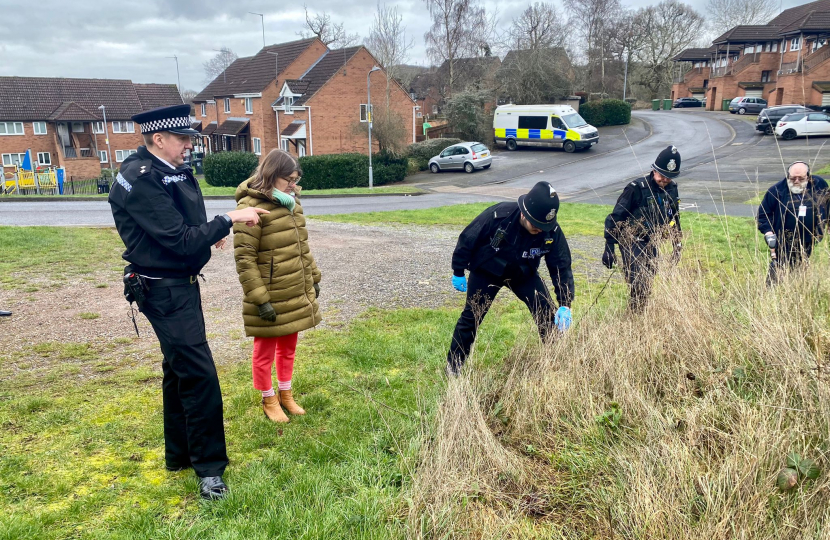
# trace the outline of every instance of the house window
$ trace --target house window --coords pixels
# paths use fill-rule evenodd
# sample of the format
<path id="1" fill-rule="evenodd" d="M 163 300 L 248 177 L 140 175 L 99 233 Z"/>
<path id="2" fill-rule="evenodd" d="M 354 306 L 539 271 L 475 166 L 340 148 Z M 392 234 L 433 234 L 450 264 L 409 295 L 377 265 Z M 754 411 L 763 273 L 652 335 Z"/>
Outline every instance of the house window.
<path id="1" fill-rule="evenodd" d="M 47 131 L 46 122 L 33 122 L 33 130 L 35 135 L 46 135 Z"/>
<path id="2" fill-rule="evenodd" d="M 246 114 L 252 114 L 253 112 L 253 98 L 248 97 L 244 99 L 245 106 L 245 110 Z"/>
<path id="3" fill-rule="evenodd" d="M 282 139 L 282 148 L 285 152 L 289 152 L 290 142 L 288 139 Z"/>
<path id="4" fill-rule="evenodd" d="M 201 109 L 201 116 L 204 117 L 206 116 L 206 103 L 202 103 L 200 107 Z"/>
<path id="5" fill-rule="evenodd" d="M 103 134 L 105 133 L 105 129 L 104 122 L 100 121 L 97 121 L 93 123 L 93 133 L 98 134 Z"/>
<path id="6" fill-rule="evenodd" d="M 777 41 L 772 43 L 771 52 L 778 52 L 778 48 L 779 44 Z"/>
<path id="7" fill-rule="evenodd" d="M 371 122 L 371 114 L 373 114 L 373 106 L 369 108 L 367 104 L 360 104 L 360 122 Z M 366 113 L 368 108 L 369 114 Z"/>
<path id="8" fill-rule="evenodd" d="M 9 167 L 13 166 L 18 165 L 23 162 L 25 155 L 24 153 L 16 153 L 12 154 L 2 154 L 2 160 L 3 166 Z"/>
<path id="9" fill-rule="evenodd" d="M 0 122 L 0 135 L 23 135 L 24 133 L 23 122 Z"/>
<path id="10" fill-rule="evenodd" d="M 83 133 L 84 131 L 84 127 L 83 122 L 72 122 L 71 125 L 71 129 L 73 133 Z"/>
<path id="11" fill-rule="evenodd" d="M 749 46 L 745 48 L 744 52 L 745 56 L 747 54 L 751 54 L 755 52 L 755 47 L 753 46 Z"/>
<path id="12" fill-rule="evenodd" d="M 112 121 L 113 133 L 134 133 L 134 122 L 130 121 Z"/>
<path id="13" fill-rule="evenodd" d="M 257 155 L 261 155 L 261 139 L 259 138 L 254 138 L 252 139 L 253 145 L 253 152 Z"/>
<path id="14" fill-rule="evenodd" d="M 230 98 L 225 98 L 224 101 L 224 112 L 226 113 L 230 113 L 231 111 L 231 109 Z"/>
<path id="15" fill-rule="evenodd" d="M 770 82 L 770 77 L 771 71 L 762 71 L 761 76 L 761 82 Z"/>
<path id="16" fill-rule="evenodd" d="M 417 118 L 421 118 L 423 117 L 423 113 L 420 111 L 418 111 L 416 115 Z"/>
<path id="17" fill-rule="evenodd" d="M 136 153 L 136 151 L 134 150 L 116 150 L 116 162 L 123 162 L 128 156 Z"/>
<path id="18" fill-rule="evenodd" d="M 49 152 L 38 152 L 37 156 L 38 164 L 42 166 L 44 165 L 47 166 L 51 165 L 51 157 Z"/>
<path id="19" fill-rule="evenodd" d="M 306 156 L 306 152 L 305 143 L 303 142 L 298 142 L 298 147 L 297 145 L 298 151 L 298 157 L 302 157 Z"/>
<path id="20" fill-rule="evenodd" d="M 101 163 L 108 163 L 108 160 L 107 151 L 99 151 L 100 164 Z"/>
<path id="21" fill-rule="evenodd" d="M 800 50 L 800 37 L 794 37 L 791 39 L 790 46 L 790 51 L 796 51 Z"/>
<path id="22" fill-rule="evenodd" d="M 293 96 L 285 96 L 284 99 L 284 109 L 285 113 L 290 114 L 292 114 L 292 108 L 294 100 Z"/>
<path id="23" fill-rule="evenodd" d="M 432 108 L 432 114 L 438 114 L 438 107 L 437 105 L 433 105 Z"/>

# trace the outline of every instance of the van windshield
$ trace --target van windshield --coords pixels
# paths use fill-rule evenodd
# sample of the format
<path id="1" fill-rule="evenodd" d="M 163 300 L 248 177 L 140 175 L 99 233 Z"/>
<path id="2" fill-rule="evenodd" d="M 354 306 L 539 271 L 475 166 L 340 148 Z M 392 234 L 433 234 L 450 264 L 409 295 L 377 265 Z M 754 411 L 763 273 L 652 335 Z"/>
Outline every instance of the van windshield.
<path id="1" fill-rule="evenodd" d="M 586 121 L 577 113 L 568 115 L 562 116 L 562 118 L 568 126 L 568 127 L 573 128 L 588 125 Z"/>

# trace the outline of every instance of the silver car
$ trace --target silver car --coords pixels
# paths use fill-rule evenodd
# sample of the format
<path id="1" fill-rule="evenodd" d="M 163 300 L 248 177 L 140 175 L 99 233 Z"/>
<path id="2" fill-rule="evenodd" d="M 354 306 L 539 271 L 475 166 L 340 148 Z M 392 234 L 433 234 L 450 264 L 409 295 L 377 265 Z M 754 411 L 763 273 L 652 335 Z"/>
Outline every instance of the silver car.
<path id="1" fill-rule="evenodd" d="M 437 156 L 430 159 L 429 163 L 429 167 L 432 173 L 436 173 L 448 170 L 463 170 L 468 173 L 471 173 L 478 169 L 485 169 L 489 168 L 492 162 L 492 157 L 490 151 L 485 145 L 478 142 L 465 142 L 450 146 L 445 149 Z"/>

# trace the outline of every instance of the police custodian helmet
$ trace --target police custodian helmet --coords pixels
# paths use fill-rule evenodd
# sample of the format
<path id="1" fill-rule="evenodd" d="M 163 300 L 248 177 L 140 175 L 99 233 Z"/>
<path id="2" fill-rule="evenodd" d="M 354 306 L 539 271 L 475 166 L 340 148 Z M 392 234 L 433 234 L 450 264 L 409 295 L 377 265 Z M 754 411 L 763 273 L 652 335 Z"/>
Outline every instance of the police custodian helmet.
<path id="1" fill-rule="evenodd" d="M 135 122 L 141 125 L 141 130 L 142 134 L 147 134 L 165 131 L 178 134 L 195 136 L 201 133 L 191 128 L 190 111 L 190 105 L 183 104 L 157 108 L 134 115 L 131 119 Z"/>
<path id="2" fill-rule="evenodd" d="M 660 152 L 655 161 L 652 165 L 652 169 L 658 172 L 662 175 L 669 178 L 675 178 L 680 174 L 681 157 L 679 152 L 675 146 L 671 145 Z"/>
<path id="3" fill-rule="evenodd" d="M 537 183 L 526 195 L 523 195 L 518 198 L 518 205 L 523 216 L 535 227 L 544 231 L 550 231 L 556 227 L 556 217 L 560 205 L 560 201 L 557 193 L 551 184 L 545 181 Z"/>

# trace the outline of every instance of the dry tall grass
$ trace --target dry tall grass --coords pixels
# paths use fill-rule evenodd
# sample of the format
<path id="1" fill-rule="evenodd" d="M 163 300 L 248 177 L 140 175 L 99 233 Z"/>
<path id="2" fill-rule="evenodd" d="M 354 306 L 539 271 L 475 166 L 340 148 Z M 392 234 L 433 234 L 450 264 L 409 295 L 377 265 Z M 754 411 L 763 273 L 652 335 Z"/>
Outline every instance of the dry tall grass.
<path id="1" fill-rule="evenodd" d="M 790 275 L 775 290 L 764 287 L 763 276 L 737 276 L 713 290 L 695 270 L 663 266 L 648 307 L 643 314 L 629 315 L 623 308 L 592 312 L 555 343 L 544 347 L 531 341 L 518 347 L 501 373 L 484 372 L 473 357 L 463 377 L 451 381 L 429 432 L 409 499 L 409 531 L 412 538 L 652 538 L 680 540 L 830 538 L 830 324 L 830 283 L 824 263 Z M 802 479 L 793 491 L 779 492 L 775 478 L 792 452 L 813 459 L 822 471 L 817 480 Z"/>

